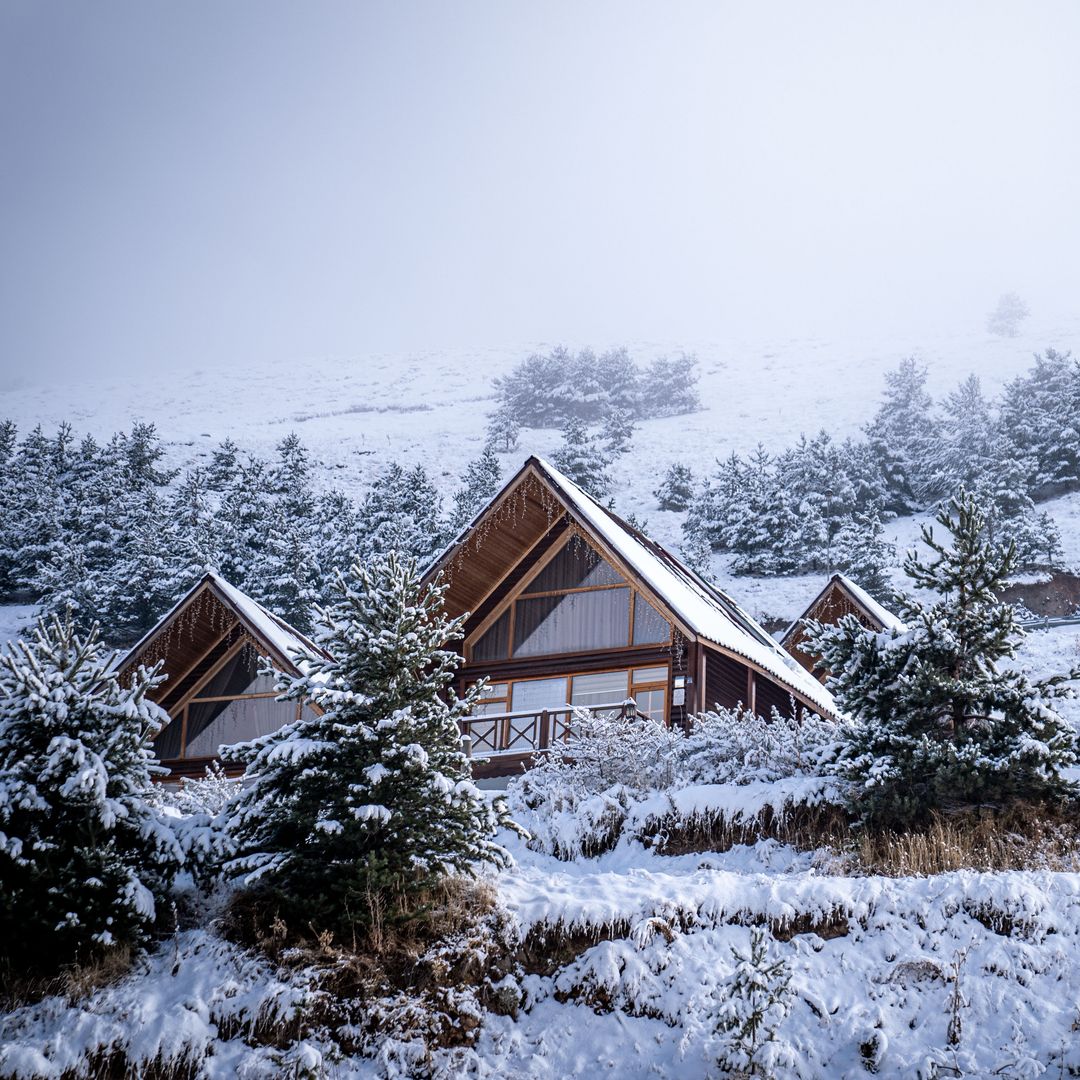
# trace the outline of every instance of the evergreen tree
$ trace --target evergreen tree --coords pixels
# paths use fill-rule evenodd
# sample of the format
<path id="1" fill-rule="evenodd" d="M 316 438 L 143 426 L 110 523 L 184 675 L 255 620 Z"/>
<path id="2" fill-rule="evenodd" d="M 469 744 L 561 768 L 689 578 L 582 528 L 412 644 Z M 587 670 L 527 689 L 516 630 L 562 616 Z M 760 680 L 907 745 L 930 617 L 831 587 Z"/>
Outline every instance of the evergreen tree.
<path id="1" fill-rule="evenodd" d="M 450 519 L 449 532 L 455 534 L 471 522 L 499 491 L 501 479 L 501 466 L 492 446 L 486 446 L 479 458 L 468 465 L 460 487 L 453 496 L 454 507 Z"/>
<path id="2" fill-rule="evenodd" d="M 319 600 L 319 567 L 310 549 L 308 531 L 297 527 L 295 523 L 286 520 L 272 528 L 267 538 L 266 547 L 248 582 L 253 598 L 305 635 L 311 630 L 313 605 Z"/>
<path id="3" fill-rule="evenodd" d="M 396 462 L 392 462 L 368 492 L 361 514 L 365 529 L 360 552 L 367 557 L 385 555 L 393 550 L 425 562 L 438 551 L 445 537 L 444 524 L 440 521 L 441 503 L 437 490 L 421 464 L 408 471 Z"/>
<path id="4" fill-rule="evenodd" d="M 751 932 L 749 955 L 732 949 L 735 969 L 719 988 L 719 1016 L 717 1028 L 720 1043 L 718 1062 L 724 1076 L 744 1078 L 754 1077 L 773 1078 L 778 1069 L 794 1068 L 796 1061 L 791 1045 L 778 1033 L 791 1010 L 790 971 L 783 958 L 771 958 L 766 931 L 754 926 Z"/>
<path id="5" fill-rule="evenodd" d="M 137 422 L 132 427 L 130 434 L 121 436 L 126 462 L 127 479 L 131 486 L 137 488 L 166 486 L 177 476 L 179 470 L 161 470 L 156 467 L 164 455 L 155 425 Z"/>
<path id="6" fill-rule="evenodd" d="M 478 862 L 502 863 L 505 854 L 490 838 L 506 816 L 501 800 L 489 804 L 469 779 L 469 760 L 462 750 L 458 721 L 472 710 L 476 691 L 459 702 L 448 688 L 461 658 L 443 647 L 461 636 L 462 618 L 450 620 L 443 614 L 443 583 L 421 591 L 416 563 L 392 553 L 368 566 L 358 562 L 337 579 L 335 601 L 318 612 L 316 639 L 334 659 L 306 659 L 302 676 L 278 675 L 278 688 L 286 697 L 315 706 L 303 718 L 258 741 L 230 748 L 228 758 L 245 764 L 247 785 L 231 808 L 228 829 L 236 849 L 227 872 L 271 891 L 282 910 L 320 928 L 364 924 L 385 905 L 389 917 L 405 917 L 424 893 L 451 871 L 470 873 Z"/>
<path id="7" fill-rule="evenodd" d="M 552 464 L 586 492 L 597 499 L 602 499 L 610 493 L 611 479 L 608 470 L 610 461 L 595 437 L 591 435 L 582 421 L 572 417 L 563 428 L 563 446 L 552 456 Z"/>
<path id="8" fill-rule="evenodd" d="M 359 508 L 339 489 L 332 489 L 317 496 L 314 514 L 315 526 L 312 541 L 311 553 L 318 570 L 319 602 L 324 603 L 329 599 L 337 572 L 347 569 L 355 553 L 361 549 L 362 526 Z"/>
<path id="9" fill-rule="evenodd" d="M 69 622 L 43 619 L 29 638 L 15 642 L 8 653 L 0 653 L 0 901 L 0 956 L 18 971 L 53 968 L 74 960 L 85 960 L 114 944 L 143 944 L 152 930 L 181 857 L 172 833 L 149 809 L 146 798 L 154 769 L 149 740 L 169 718 L 146 694 L 163 680 L 156 670 L 139 669 L 125 687 L 116 678 L 113 656 L 101 650 L 93 634 L 81 638 Z"/>
<path id="10" fill-rule="evenodd" d="M 891 590 L 889 572 L 896 563 L 896 547 L 885 538 L 883 526 L 876 512 L 851 516 L 837 534 L 833 547 L 834 567 L 844 573 L 875 598 L 887 598 Z"/>
<path id="11" fill-rule="evenodd" d="M 1046 513 L 1039 513 L 1025 487 L 1024 462 L 1015 455 L 1011 455 L 1006 447 L 992 469 L 985 473 L 975 485 L 972 492 L 985 514 L 985 538 L 988 543 L 1013 544 L 1016 554 L 1016 566 L 1020 569 L 1054 565 L 1061 552 L 1060 536 L 1052 518 Z"/>
<path id="12" fill-rule="evenodd" d="M 240 468 L 239 456 L 239 447 L 229 438 L 225 438 L 212 453 L 211 462 L 207 469 L 207 487 L 214 491 L 224 491 L 232 484 Z"/>
<path id="13" fill-rule="evenodd" d="M 181 575 L 200 576 L 207 568 L 219 569 L 223 559 L 216 523 L 216 512 L 210 496 L 209 476 L 203 468 L 196 467 L 187 472 L 169 501 L 167 516 L 175 525 L 178 544 L 175 553 L 175 571 Z"/>
<path id="14" fill-rule="evenodd" d="M 1018 337 L 1020 325 L 1030 314 L 1028 306 L 1016 292 L 1010 292 L 1001 295 L 994 309 L 987 318 L 986 326 L 989 333 L 999 336 L 1013 338 Z"/>
<path id="15" fill-rule="evenodd" d="M 1010 382 L 1003 391 L 1001 407 L 1001 425 L 1004 436 L 1019 457 L 1029 464 L 1025 490 L 1036 497 L 1044 497 L 1077 489 L 1080 485 L 1080 364 L 1068 354 L 1049 349 L 1042 354 L 1036 354 L 1034 366 L 1029 373 Z"/>
<path id="16" fill-rule="evenodd" d="M 635 430 L 634 414 L 629 409 L 616 407 L 605 418 L 602 431 L 608 455 L 620 455 L 629 451 Z"/>
<path id="17" fill-rule="evenodd" d="M 521 424 L 513 409 L 504 403 L 494 411 L 489 418 L 486 436 L 487 444 L 502 453 L 511 453 L 517 448 L 519 441 Z"/>
<path id="18" fill-rule="evenodd" d="M 933 464 L 939 437 L 937 424 L 931 413 L 931 400 L 925 389 L 926 369 L 918 366 L 914 358 L 907 358 L 893 371 L 887 373 L 884 399 L 874 419 L 866 428 L 867 440 L 876 465 L 884 480 L 888 494 L 886 509 L 899 514 L 912 513 L 933 495 Z"/>
<path id="19" fill-rule="evenodd" d="M 688 466 L 676 463 L 669 467 L 660 485 L 653 493 L 661 510 L 683 511 L 688 509 L 695 495 L 693 474 Z"/>
<path id="20" fill-rule="evenodd" d="M 984 481 L 995 465 L 995 445 L 1000 437 L 977 376 L 972 375 L 942 401 L 944 417 L 941 428 L 941 442 L 934 458 L 933 474 L 929 486 L 935 494 L 944 495 L 963 487 L 969 491 Z"/>
<path id="21" fill-rule="evenodd" d="M 683 526 L 683 538 L 679 551 L 681 560 L 685 565 L 707 581 L 712 581 L 712 549 L 705 529 L 700 518 L 691 514 L 685 520 Z"/>
<path id="22" fill-rule="evenodd" d="M 102 586 L 98 575 L 89 568 L 83 547 L 73 542 L 65 542 L 55 552 L 49 562 L 39 569 L 35 581 L 41 612 L 59 617 L 67 616 L 76 632 L 87 634 L 102 615 L 108 616 L 108 611 L 102 612 Z"/>
<path id="23" fill-rule="evenodd" d="M 940 511 L 936 519 L 951 535 L 951 547 L 940 541 L 928 525 L 922 539 L 934 555 L 925 563 L 912 551 L 903 569 L 916 587 L 938 595 L 933 602 L 897 593 L 894 608 L 908 630 L 868 633 L 852 615 L 833 626 L 810 623 L 809 646 L 832 674 L 830 684 L 839 708 L 852 719 L 842 766 L 856 783 L 855 808 L 867 823 L 896 827 L 919 823 L 939 808 L 1063 796 L 1068 790 L 1060 770 L 1076 761 L 1074 733 L 1054 709 L 1054 701 L 1070 695 L 1065 683 L 1080 676 L 1080 671 L 1038 682 L 1004 664 L 1015 655 L 1019 629 L 1013 607 L 997 598 L 1016 562 L 1014 549 L 986 542 L 986 518 L 973 499 L 963 493 Z"/>
<path id="24" fill-rule="evenodd" d="M 699 376 L 696 357 L 684 353 L 673 359 L 662 357 L 652 362 L 640 380 L 639 397 L 648 416 L 672 416 L 685 414 L 699 410 L 701 405 L 697 387 Z"/>

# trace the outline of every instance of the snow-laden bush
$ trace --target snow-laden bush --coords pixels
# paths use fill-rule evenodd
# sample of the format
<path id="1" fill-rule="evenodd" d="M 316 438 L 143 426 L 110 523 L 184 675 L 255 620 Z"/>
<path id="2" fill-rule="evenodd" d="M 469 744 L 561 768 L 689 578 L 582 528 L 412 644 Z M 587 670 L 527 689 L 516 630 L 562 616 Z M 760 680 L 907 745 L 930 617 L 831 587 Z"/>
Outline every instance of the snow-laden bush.
<path id="1" fill-rule="evenodd" d="M 678 742 L 675 770 L 683 784 L 746 784 L 758 781 L 771 782 L 796 776 L 819 776 L 827 773 L 838 749 L 839 730 L 836 723 L 811 714 L 798 721 L 774 711 L 768 720 L 752 712 L 736 709 L 720 709 L 695 716 L 690 733 Z"/>
<path id="2" fill-rule="evenodd" d="M 803 802 L 815 808 L 838 802 L 841 786 L 830 769 L 838 744 L 838 726 L 810 715 L 799 723 L 775 713 L 768 720 L 734 708 L 692 717 L 689 734 L 662 727 L 649 720 L 576 713 L 571 738 L 539 756 L 536 767 L 510 782 L 509 796 L 530 830 L 533 847 L 566 859 L 598 854 L 613 847 L 623 835 L 671 841 L 675 833 L 750 835 L 758 820 L 780 823 Z M 730 788 L 756 786 L 751 793 L 733 793 Z"/>
<path id="3" fill-rule="evenodd" d="M 511 781 L 509 792 L 513 806 L 529 817 L 527 823 L 535 847 L 568 859 L 597 853 L 611 847 L 618 839 L 631 806 L 647 792 L 669 788 L 674 782 L 674 751 L 682 735 L 645 719 L 598 714 L 576 709 L 572 723 L 572 737 L 539 755 L 536 767 Z"/>

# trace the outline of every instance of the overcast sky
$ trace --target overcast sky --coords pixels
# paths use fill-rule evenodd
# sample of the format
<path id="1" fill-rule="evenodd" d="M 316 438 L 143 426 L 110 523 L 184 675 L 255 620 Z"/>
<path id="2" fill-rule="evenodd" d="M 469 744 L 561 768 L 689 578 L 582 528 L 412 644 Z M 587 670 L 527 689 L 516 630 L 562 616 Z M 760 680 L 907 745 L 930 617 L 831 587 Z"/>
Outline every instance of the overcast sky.
<path id="1" fill-rule="evenodd" d="M 148 363 L 159 367 L 527 341 L 697 341 L 736 334 L 829 333 L 981 318 L 1000 292 L 1015 288 L 1038 310 L 1074 314 L 1080 307 L 1080 5 L 1075 0 L 742 3 L 462 0 L 325 3 L 0 0 L 0 364 L 7 373 Z"/>

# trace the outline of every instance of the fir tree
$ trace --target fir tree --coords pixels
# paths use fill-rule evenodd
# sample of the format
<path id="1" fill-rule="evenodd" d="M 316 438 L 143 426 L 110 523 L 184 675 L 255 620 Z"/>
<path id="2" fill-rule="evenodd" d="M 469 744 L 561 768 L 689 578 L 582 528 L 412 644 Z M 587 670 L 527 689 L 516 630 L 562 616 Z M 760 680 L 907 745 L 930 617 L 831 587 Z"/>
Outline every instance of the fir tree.
<path id="1" fill-rule="evenodd" d="M 694 497 L 694 475 L 688 466 L 676 463 L 669 467 L 660 485 L 653 493 L 661 510 L 676 511 L 683 511 L 688 509 Z"/>
<path id="2" fill-rule="evenodd" d="M 460 487 L 453 496 L 454 507 L 450 519 L 449 532 L 455 534 L 471 522 L 474 518 L 498 492 L 501 479 L 501 468 L 497 455 L 489 445 L 484 449 L 480 457 L 468 465 Z"/>
<path id="3" fill-rule="evenodd" d="M 988 332 L 994 335 L 1011 338 L 1018 337 L 1020 325 L 1030 314 L 1028 306 L 1016 292 L 1001 294 L 994 309 L 988 316 L 986 326 Z"/>
<path id="4" fill-rule="evenodd" d="M 751 932 L 749 955 L 732 949 L 735 969 L 719 988 L 719 1016 L 717 1028 L 720 1043 L 718 1062 L 724 1076 L 744 1078 L 754 1077 L 773 1078 L 778 1069 L 795 1067 L 796 1061 L 790 1044 L 779 1036 L 779 1030 L 791 1011 L 790 971 L 783 959 L 771 957 L 766 931 L 754 926 Z"/>
<path id="5" fill-rule="evenodd" d="M 926 563 L 910 552 L 903 568 L 916 587 L 938 595 L 933 602 L 899 594 L 894 597 L 895 610 L 908 629 L 870 633 L 851 615 L 835 626 L 810 623 L 809 647 L 832 673 L 830 685 L 840 709 L 852 719 L 842 766 L 855 782 L 854 807 L 866 822 L 895 828 L 920 823 L 935 809 L 1062 796 L 1068 791 L 1060 770 L 1076 761 L 1074 733 L 1054 709 L 1055 701 L 1070 694 L 1065 683 L 1080 676 L 1080 670 L 1036 683 L 1006 664 L 1014 655 L 1020 632 L 1013 607 L 997 597 L 1015 565 L 1015 549 L 986 542 L 986 518 L 973 499 L 963 493 L 940 511 L 936 520 L 952 537 L 948 547 L 926 526 L 922 538 L 933 554 Z"/>
<path id="6" fill-rule="evenodd" d="M 156 467 L 165 454 L 160 444 L 155 425 L 135 422 L 130 433 L 121 437 L 126 461 L 126 471 L 129 484 L 136 488 L 166 486 L 177 476 L 179 470 L 161 470 Z"/>
<path id="7" fill-rule="evenodd" d="M 838 533 L 833 544 L 834 567 L 844 573 L 875 598 L 887 598 L 890 592 L 890 571 L 896 564 L 896 547 L 885 538 L 883 526 L 876 512 L 872 511 L 866 514 L 855 514 L 847 520 Z"/>
<path id="8" fill-rule="evenodd" d="M 866 428 L 867 441 L 877 468 L 883 477 L 888 494 L 886 508 L 895 513 L 909 513 L 920 507 L 933 493 L 933 463 L 939 439 L 937 424 L 931 413 L 931 400 L 925 389 L 927 371 L 908 357 L 893 371 L 887 373 L 884 399 L 874 419 Z"/>
<path id="9" fill-rule="evenodd" d="M 9 419 L 0 422 L 0 467 L 2 469 L 12 456 L 15 450 L 17 442 L 17 425 Z"/>
<path id="10" fill-rule="evenodd" d="M 563 446 L 552 456 L 552 464 L 586 492 L 597 499 L 602 499 L 610 493 L 611 479 L 607 471 L 610 463 L 608 457 L 580 419 L 572 418 L 566 424 L 563 430 Z"/>
<path id="11" fill-rule="evenodd" d="M 712 581 L 712 562 L 713 552 L 705 529 L 700 518 L 691 514 L 684 520 L 682 532 L 683 536 L 679 551 L 681 560 L 685 565 L 707 581 Z"/>
<path id="12" fill-rule="evenodd" d="M 370 489 L 363 505 L 362 518 L 366 529 L 360 552 L 367 557 L 381 556 L 394 551 L 426 561 L 439 549 L 445 537 L 444 524 L 440 521 L 441 503 L 437 490 L 421 464 L 408 471 L 393 461 Z"/>
<path id="13" fill-rule="evenodd" d="M 155 770 L 149 740 L 169 718 L 146 694 L 163 680 L 156 670 L 139 669 L 125 687 L 116 678 L 113 656 L 102 651 L 93 634 L 81 638 L 69 622 L 43 619 L 29 638 L 17 641 L 7 653 L 0 653 L 0 881 L 0 956 L 17 969 L 50 968 L 75 960 L 85 960 L 113 945 L 145 943 L 155 924 L 181 856 L 171 831 L 159 821 L 145 800 Z"/>
<path id="14" fill-rule="evenodd" d="M 634 413 L 627 408 L 614 408 L 607 416 L 604 421 L 602 434 L 605 442 L 606 451 L 611 455 L 620 455 L 629 451 L 635 429 Z"/>
<path id="15" fill-rule="evenodd" d="M 207 487 L 214 491 L 224 491 L 232 484 L 240 468 L 239 457 L 239 447 L 229 438 L 225 438 L 212 453 L 210 464 L 207 469 Z"/>
<path id="16" fill-rule="evenodd" d="M 521 423 L 514 411 L 510 406 L 503 404 L 494 411 L 489 418 L 486 435 L 487 444 L 499 452 L 506 453 L 514 452 L 519 443 Z"/>
<path id="17" fill-rule="evenodd" d="M 270 890 L 282 910 L 322 929 L 367 923 L 375 910 L 385 905 L 391 917 L 405 917 L 424 893 L 449 872 L 471 873 L 479 862 L 501 863 L 505 856 L 491 836 L 506 817 L 502 802 L 488 803 L 471 782 L 468 759 L 462 750 L 458 721 L 472 710 L 476 692 L 459 701 L 448 689 L 461 658 L 443 647 L 461 636 L 462 619 L 449 620 L 443 613 L 443 583 L 421 591 L 416 564 L 393 553 L 369 566 L 357 562 L 337 580 L 335 601 L 318 612 L 316 639 L 334 659 L 305 660 L 302 676 L 278 675 L 278 689 L 288 698 L 312 705 L 303 718 L 262 739 L 229 749 L 229 758 L 246 764 L 248 785 L 231 808 L 228 826 L 236 851 L 226 870 L 247 882 Z"/>
<path id="18" fill-rule="evenodd" d="M 697 386 L 699 377 L 696 357 L 684 353 L 673 359 L 662 357 L 653 361 L 640 380 L 639 399 L 647 405 L 649 416 L 673 416 L 698 411 L 701 407 Z"/>

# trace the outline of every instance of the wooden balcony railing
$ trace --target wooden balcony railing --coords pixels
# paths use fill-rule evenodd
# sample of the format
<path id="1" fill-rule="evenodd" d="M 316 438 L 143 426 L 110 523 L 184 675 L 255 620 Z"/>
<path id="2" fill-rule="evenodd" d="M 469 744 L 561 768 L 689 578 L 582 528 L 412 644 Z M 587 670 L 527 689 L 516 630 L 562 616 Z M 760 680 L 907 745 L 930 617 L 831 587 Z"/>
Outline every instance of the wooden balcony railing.
<path id="1" fill-rule="evenodd" d="M 467 717 L 459 722 L 465 747 L 471 758 L 484 758 L 507 754 L 528 754 L 545 750 L 557 742 L 565 742 L 573 735 L 572 722 L 576 712 L 584 711 L 597 715 L 602 714 L 624 718 L 643 718 L 632 699 L 615 703 L 587 707 L 566 707 L 540 710 L 508 712 Z"/>

